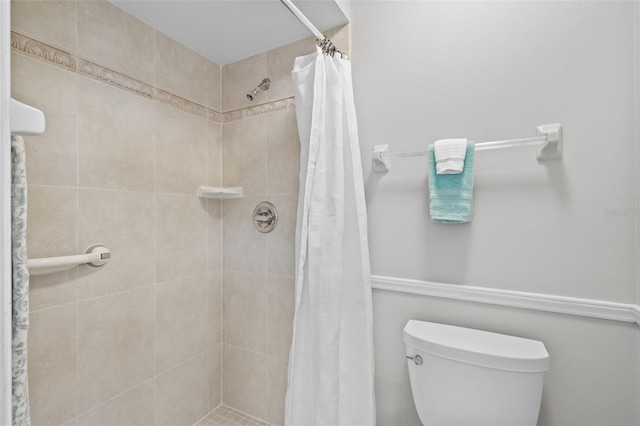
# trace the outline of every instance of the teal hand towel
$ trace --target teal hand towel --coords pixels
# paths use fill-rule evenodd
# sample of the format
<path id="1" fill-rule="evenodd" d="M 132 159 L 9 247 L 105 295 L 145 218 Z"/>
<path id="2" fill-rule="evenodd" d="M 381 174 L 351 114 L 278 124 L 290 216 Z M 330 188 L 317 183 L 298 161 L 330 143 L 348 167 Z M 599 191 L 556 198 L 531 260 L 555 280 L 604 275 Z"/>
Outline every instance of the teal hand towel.
<path id="1" fill-rule="evenodd" d="M 429 167 L 428 168 L 430 213 L 432 221 L 438 223 L 466 223 L 471 221 L 473 209 L 474 157 L 474 142 L 468 142 L 466 152 L 463 171 L 458 174 L 436 174 L 436 164 L 433 144 L 429 145 L 428 150 Z"/>

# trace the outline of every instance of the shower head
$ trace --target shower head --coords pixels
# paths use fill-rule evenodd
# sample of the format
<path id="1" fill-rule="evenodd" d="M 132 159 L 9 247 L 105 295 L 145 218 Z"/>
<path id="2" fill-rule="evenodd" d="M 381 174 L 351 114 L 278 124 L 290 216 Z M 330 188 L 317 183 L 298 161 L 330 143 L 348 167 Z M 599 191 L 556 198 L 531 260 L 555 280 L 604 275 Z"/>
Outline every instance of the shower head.
<path id="1" fill-rule="evenodd" d="M 268 90 L 270 88 L 271 80 L 268 78 L 264 78 L 260 84 L 245 96 L 251 101 L 254 101 L 255 97 L 259 92 Z"/>

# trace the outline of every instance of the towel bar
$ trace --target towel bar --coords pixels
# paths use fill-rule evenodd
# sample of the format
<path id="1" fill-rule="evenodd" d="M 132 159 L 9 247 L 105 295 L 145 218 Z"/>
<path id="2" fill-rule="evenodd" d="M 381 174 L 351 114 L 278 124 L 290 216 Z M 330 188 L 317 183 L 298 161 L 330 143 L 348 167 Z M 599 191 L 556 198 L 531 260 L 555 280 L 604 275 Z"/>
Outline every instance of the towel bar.
<path id="1" fill-rule="evenodd" d="M 475 151 L 507 148 L 529 145 L 539 145 L 537 159 L 540 161 L 562 158 L 562 126 L 560 123 L 537 126 L 537 132 L 538 136 L 526 138 L 475 143 Z M 387 173 L 389 170 L 389 158 L 394 157 L 404 157 L 427 156 L 427 148 L 403 151 L 388 151 L 388 145 L 376 145 L 373 149 L 373 171 L 377 173 Z"/>

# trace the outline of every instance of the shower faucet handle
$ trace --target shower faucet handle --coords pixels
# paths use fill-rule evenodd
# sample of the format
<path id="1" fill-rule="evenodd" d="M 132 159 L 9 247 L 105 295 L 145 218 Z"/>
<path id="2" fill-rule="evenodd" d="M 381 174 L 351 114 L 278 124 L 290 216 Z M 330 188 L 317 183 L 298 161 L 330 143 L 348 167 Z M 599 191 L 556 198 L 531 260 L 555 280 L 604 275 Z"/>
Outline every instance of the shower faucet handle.
<path id="1" fill-rule="evenodd" d="M 271 212 L 265 211 L 256 214 L 254 220 L 260 222 L 266 222 L 267 224 L 276 219 L 274 216 Z"/>
<path id="2" fill-rule="evenodd" d="M 260 202 L 256 207 L 253 212 L 253 218 L 254 224 L 257 230 L 263 233 L 267 233 L 272 231 L 276 227 L 278 220 L 278 213 L 274 205 L 268 202 Z"/>
<path id="3" fill-rule="evenodd" d="M 416 355 L 414 356 L 406 356 L 407 359 L 413 360 L 416 365 L 419 366 L 423 364 L 423 359 L 420 355 Z"/>

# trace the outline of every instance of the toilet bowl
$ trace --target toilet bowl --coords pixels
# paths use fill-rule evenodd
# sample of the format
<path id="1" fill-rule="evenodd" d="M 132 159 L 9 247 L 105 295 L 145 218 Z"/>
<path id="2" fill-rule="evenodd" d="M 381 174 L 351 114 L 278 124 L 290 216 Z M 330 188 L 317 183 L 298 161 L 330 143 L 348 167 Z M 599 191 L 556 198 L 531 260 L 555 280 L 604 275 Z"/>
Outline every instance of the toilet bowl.
<path id="1" fill-rule="evenodd" d="M 534 426 L 537 422 L 541 400 L 544 372 L 549 369 L 549 355 L 543 343 L 538 341 L 449 325 L 410 320 L 403 329 L 412 393 L 420 420 L 426 426 Z"/>

